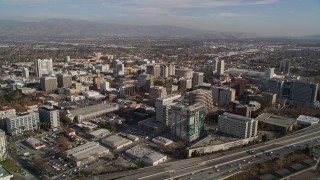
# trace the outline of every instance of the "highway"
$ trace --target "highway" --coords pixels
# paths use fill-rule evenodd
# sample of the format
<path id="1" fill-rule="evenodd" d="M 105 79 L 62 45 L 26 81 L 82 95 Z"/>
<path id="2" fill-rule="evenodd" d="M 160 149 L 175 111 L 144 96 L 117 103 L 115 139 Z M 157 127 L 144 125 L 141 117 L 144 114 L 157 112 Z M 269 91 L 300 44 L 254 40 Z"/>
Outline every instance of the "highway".
<path id="1" fill-rule="evenodd" d="M 153 166 L 135 170 L 90 177 L 89 179 L 101 180 L 104 179 L 124 179 L 122 180 L 131 179 L 145 180 L 154 179 L 201 179 L 213 179 L 222 178 L 226 176 L 258 163 L 269 160 L 271 158 L 278 156 L 282 156 L 291 152 L 302 149 L 308 144 L 320 144 L 320 125 L 315 125 L 315 126 L 306 128 L 293 134 L 274 140 L 234 150 L 222 153 L 218 153 L 195 158 L 165 163 L 157 166 Z M 254 150 L 253 154 L 248 153 L 249 150 Z"/>

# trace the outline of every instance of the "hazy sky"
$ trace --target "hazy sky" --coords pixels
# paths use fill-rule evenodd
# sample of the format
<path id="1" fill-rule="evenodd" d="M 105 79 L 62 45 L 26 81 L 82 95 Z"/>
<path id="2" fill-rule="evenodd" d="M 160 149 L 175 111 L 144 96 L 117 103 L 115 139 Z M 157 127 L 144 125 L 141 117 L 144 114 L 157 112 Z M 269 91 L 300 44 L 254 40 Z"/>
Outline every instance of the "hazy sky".
<path id="1" fill-rule="evenodd" d="M 320 0 L 0 0 L 0 18 L 30 21 L 36 21 L 51 18 L 62 18 L 80 20 L 87 20 L 102 21 L 121 24 L 174 25 L 198 29 L 208 30 L 231 31 L 252 32 L 264 35 L 299 35 L 320 34 Z"/>

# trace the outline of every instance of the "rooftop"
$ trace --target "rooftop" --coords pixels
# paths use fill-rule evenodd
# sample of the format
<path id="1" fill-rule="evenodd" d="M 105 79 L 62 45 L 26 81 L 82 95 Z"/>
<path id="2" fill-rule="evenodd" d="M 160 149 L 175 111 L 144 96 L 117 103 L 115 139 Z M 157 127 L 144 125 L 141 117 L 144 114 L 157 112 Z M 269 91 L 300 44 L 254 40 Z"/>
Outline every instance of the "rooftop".
<path id="1" fill-rule="evenodd" d="M 85 144 L 74 148 L 69 150 L 65 151 L 65 153 L 67 156 L 72 155 L 79 152 L 83 151 L 87 149 L 91 149 L 91 148 L 99 146 L 99 144 L 95 142 L 89 142 Z"/>
<path id="2" fill-rule="evenodd" d="M 151 150 L 151 149 L 143 147 L 141 145 L 137 145 L 125 151 L 128 154 L 137 158 L 141 158 L 155 152 L 156 151 Z"/>
<path id="3" fill-rule="evenodd" d="M 242 121 L 250 121 L 255 120 L 247 117 L 246 117 L 238 115 L 225 112 L 224 114 L 218 116 L 221 117 L 222 117 L 235 120 Z"/>
<path id="4" fill-rule="evenodd" d="M 262 114 L 255 119 L 261 122 L 262 122 L 279 126 L 284 127 L 288 127 L 292 125 L 292 124 L 296 122 L 296 120 L 292 118 L 285 117 L 271 114 L 267 113 L 264 113 Z"/>
<path id="5" fill-rule="evenodd" d="M 302 121 L 312 123 L 318 123 L 319 122 L 319 118 L 313 117 L 302 115 L 300 115 L 297 119 L 298 121 Z"/>
<path id="6" fill-rule="evenodd" d="M 109 143 L 113 146 L 116 147 L 132 142 L 131 140 L 127 139 L 117 135 L 113 135 L 113 136 L 108 137 L 104 139 L 103 138 L 101 142 L 104 143 Z"/>
<path id="7" fill-rule="evenodd" d="M 106 134 L 104 133 L 110 134 L 110 131 L 107 129 L 99 129 L 97 130 L 89 133 L 94 136 L 98 136 L 102 134 Z"/>
<path id="8" fill-rule="evenodd" d="M 0 165 L 0 179 L 7 177 L 12 176 L 12 174 L 4 168 L 3 169 L 2 165 Z"/>
<path id="9" fill-rule="evenodd" d="M 222 136 L 219 134 L 212 134 L 203 139 L 191 146 L 192 148 L 196 148 L 208 146 L 217 145 L 226 143 L 236 141 L 242 139 L 240 138 L 236 138 L 224 136 Z"/>
<path id="10" fill-rule="evenodd" d="M 113 104 L 107 103 L 105 104 L 101 104 L 89 106 L 82 108 L 70 111 L 72 112 L 70 113 L 74 116 L 82 115 L 86 115 L 92 113 L 105 110 L 110 108 L 114 108 L 118 106 L 117 104 Z"/>
<path id="11" fill-rule="evenodd" d="M 105 152 L 108 153 L 109 151 L 110 150 L 102 146 L 98 145 L 97 146 L 87 149 L 84 150 L 77 153 L 71 155 L 77 160 L 82 160 L 98 154 L 105 153 Z"/>

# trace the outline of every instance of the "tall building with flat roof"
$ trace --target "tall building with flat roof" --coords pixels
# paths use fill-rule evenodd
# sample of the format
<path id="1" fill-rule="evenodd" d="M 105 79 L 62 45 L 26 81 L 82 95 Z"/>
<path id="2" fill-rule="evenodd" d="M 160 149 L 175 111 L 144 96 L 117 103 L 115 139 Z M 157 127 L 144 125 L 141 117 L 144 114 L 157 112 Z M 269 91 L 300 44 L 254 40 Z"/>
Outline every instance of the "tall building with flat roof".
<path id="1" fill-rule="evenodd" d="M 179 77 L 182 77 L 188 79 L 192 79 L 193 77 L 193 71 L 192 69 L 188 69 L 184 68 L 186 69 L 175 69 L 175 75 Z"/>
<path id="2" fill-rule="evenodd" d="M 204 73 L 200 72 L 194 72 L 193 74 L 192 85 L 193 89 L 195 86 L 202 85 L 204 80 Z"/>
<path id="3" fill-rule="evenodd" d="M 172 94 L 164 97 L 158 98 L 157 98 L 155 102 L 156 117 L 156 121 L 160 122 L 164 124 L 168 125 L 168 113 L 171 106 L 172 105 L 176 102 L 173 102 L 177 100 L 182 97 L 181 96 L 180 94 Z"/>
<path id="4" fill-rule="evenodd" d="M 224 60 L 220 60 L 217 65 L 217 75 L 224 75 L 225 65 L 225 61 Z"/>
<path id="5" fill-rule="evenodd" d="M 193 105 L 191 105 L 177 104 L 179 103 L 172 105 L 169 111 L 169 125 L 171 133 L 171 134 L 175 139 L 179 139 L 185 142 L 186 143 L 190 143 L 196 140 L 202 135 L 205 116 L 205 105 L 201 103 L 197 103 Z"/>
<path id="6" fill-rule="evenodd" d="M 235 99 L 235 90 L 231 88 L 227 87 L 219 86 L 213 86 L 212 89 L 213 96 L 213 100 L 217 105 L 222 106 L 229 106 Z"/>
<path id="7" fill-rule="evenodd" d="M 25 78 L 29 78 L 29 69 L 27 68 L 23 68 L 22 71 L 22 76 Z"/>
<path id="8" fill-rule="evenodd" d="M 35 70 L 35 74 L 36 72 L 37 77 L 50 76 L 54 74 L 53 67 L 53 63 L 52 58 L 48 59 L 40 59 L 34 60 Z"/>
<path id="9" fill-rule="evenodd" d="M 56 109 L 51 106 L 41 106 L 43 107 L 39 107 L 39 115 L 40 121 L 45 129 L 49 129 L 56 130 L 60 128 L 60 117 L 59 110 Z"/>
<path id="10" fill-rule="evenodd" d="M 58 86 L 59 88 L 63 88 L 63 87 L 67 88 L 71 87 L 72 83 L 72 76 L 67 74 L 58 74 L 57 76 L 57 80 Z"/>
<path id="11" fill-rule="evenodd" d="M 113 73 L 115 77 L 122 76 L 124 75 L 124 64 L 119 60 L 115 60 L 113 63 Z"/>
<path id="12" fill-rule="evenodd" d="M 52 93 L 57 90 L 57 79 L 56 77 L 52 77 L 46 76 L 48 77 L 41 77 L 40 80 L 40 84 L 41 90 L 47 93 Z"/>
<path id="13" fill-rule="evenodd" d="M 290 73 L 290 66 L 291 64 L 289 60 L 287 59 L 280 61 L 280 71 L 282 74 L 286 74 L 286 75 Z"/>
<path id="14" fill-rule="evenodd" d="M 159 86 L 154 86 L 150 87 L 149 97 L 149 101 L 152 103 L 154 103 L 157 98 L 163 97 L 167 95 L 167 92 L 165 87 Z"/>
<path id="15" fill-rule="evenodd" d="M 23 132 L 29 131 L 33 131 L 39 128 L 40 123 L 39 118 L 39 113 L 34 113 L 27 113 L 19 114 L 15 116 L 8 117 L 4 120 L 6 120 L 6 129 L 8 134 L 13 135 L 21 135 L 25 133 Z"/>
<path id="16" fill-rule="evenodd" d="M 218 122 L 218 129 L 220 132 L 235 136 L 241 138 L 248 138 L 255 137 L 257 136 L 258 122 L 257 120 L 250 118 L 242 116 L 229 113 L 224 113 L 223 115 L 219 115 Z"/>

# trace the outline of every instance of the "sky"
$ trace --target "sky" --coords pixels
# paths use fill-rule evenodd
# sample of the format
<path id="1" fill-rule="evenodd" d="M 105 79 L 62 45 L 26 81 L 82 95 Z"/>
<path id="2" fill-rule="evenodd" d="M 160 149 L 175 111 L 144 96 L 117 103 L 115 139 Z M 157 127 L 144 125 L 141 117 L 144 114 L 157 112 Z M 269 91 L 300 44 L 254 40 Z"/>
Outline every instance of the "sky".
<path id="1" fill-rule="evenodd" d="M 295 36 L 320 34 L 320 0 L 0 0 L 0 19 L 18 20 L 25 21 L 40 21 L 46 19 L 59 18 L 77 20 L 86 20 L 119 24 L 152 25 L 171 25 L 185 27 L 198 30 L 233 32 L 247 32 L 270 36 Z"/>

